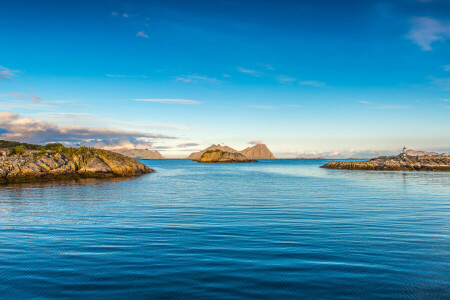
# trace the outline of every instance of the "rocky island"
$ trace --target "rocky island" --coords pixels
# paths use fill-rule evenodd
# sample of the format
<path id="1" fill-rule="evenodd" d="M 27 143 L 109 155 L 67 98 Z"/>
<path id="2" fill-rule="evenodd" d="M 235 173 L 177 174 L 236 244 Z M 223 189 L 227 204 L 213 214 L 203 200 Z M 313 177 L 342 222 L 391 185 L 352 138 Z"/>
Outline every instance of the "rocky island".
<path id="1" fill-rule="evenodd" d="M 57 143 L 44 146 L 0 140 L 0 183 L 43 181 L 61 179 L 96 178 L 106 178 L 136 176 L 154 172 L 150 168 L 134 159 L 123 155 L 105 150 L 84 147 L 74 148 L 65 147 L 61 144 Z"/>
<path id="2" fill-rule="evenodd" d="M 218 149 L 214 149 L 216 150 L 209 150 L 204 152 L 199 159 L 195 160 L 201 163 L 240 163 L 257 162 L 256 160 L 252 160 L 247 158 L 247 157 L 240 153 L 236 152 L 228 152 Z"/>
<path id="3" fill-rule="evenodd" d="M 229 153 L 236 153 L 245 156 L 248 160 L 261 159 L 275 159 L 275 157 L 265 144 L 257 144 L 251 147 L 249 147 L 241 151 L 238 151 L 230 147 L 218 144 L 216 145 L 214 144 L 199 152 L 195 152 L 191 154 L 188 158 L 196 161 L 199 161 L 203 154 L 208 151 L 219 150 Z"/>
<path id="4" fill-rule="evenodd" d="M 430 154 L 426 152 L 412 150 L 416 152 L 406 151 L 396 156 L 383 156 L 366 161 L 332 161 L 322 166 L 322 168 L 335 169 L 358 170 L 371 170 L 394 171 L 450 171 L 450 157 L 446 154 Z M 417 155 L 410 155 L 406 153 L 413 153 Z"/>

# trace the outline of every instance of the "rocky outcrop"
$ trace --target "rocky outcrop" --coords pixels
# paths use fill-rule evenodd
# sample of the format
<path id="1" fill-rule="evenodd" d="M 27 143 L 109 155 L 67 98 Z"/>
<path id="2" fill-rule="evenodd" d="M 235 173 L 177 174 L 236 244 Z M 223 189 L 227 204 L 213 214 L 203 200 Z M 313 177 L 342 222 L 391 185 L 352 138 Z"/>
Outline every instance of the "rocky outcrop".
<path id="1" fill-rule="evenodd" d="M 210 146 L 202 151 L 198 152 L 195 152 L 189 155 L 188 159 L 197 160 L 199 160 L 205 152 L 213 150 L 221 150 L 225 152 L 234 153 L 235 153 L 239 152 L 234 149 L 227 146 L 223 146 L 219 144 L 216 145 L 214 144 Z"/>
<path id="2" fill-rule="evenodd" d="M 372 170 L 395 171 L 399 170 L 410 171 L 450 171 L 450 157 L 445 155 L 439 156 L 413 156 L 402 154 L 395 156 L 384 156 L 365 161 L 332 161 L 322 166 L 322 168 L 335 169 L 358 170 Z"/>
<path id="3" fill-rule="evenodd" d="M 146 160 L 155 159 L 164 159 L 164 158 L 159 152 L 155 150 L 141 149 L 118 149 L 112 151 L 126 156 L 127 156 L 138 159 Z"/>
<path id="4" fill-rule="evenodd" d="M 227 146 L 217 145 L 213 144 L 207 148 L 202 151 L 193 153 L 187 158 L 194 160 L 199 160 L 205 152 L 215 150 L 220 150 L 225 152 L 234 153 L 239 153 L 251 160 L 254 159 L 275 159 L 275 157 L 265 144 L 258 144 L 252 147 L 249 147 L 241 151 L 236 150 Z"/>
<path id="5" fill-rule="evenodd" d="M 436 152 L 431 152 L 416 150 L 410 149 L 406 149 L 404 153 L 407 155 L 412 156 L 439 156 L 440 154 Z"/>
<path id="6" fill-rule="evenodd" d="M 41 181 L 59 179 L 93 178 L 106 177 L 113 177 L 136 176 L 154 172 L 151 169 L 134 159 L 120 154 L 104 150 L 83 147 L 79 148 L 67 148 L 60 146 L 52 150 L 48 150 L 43 147 L 39 150 L 27 149 L 21 146 L 20 151 L 14 149 L 0 149 L 3 154 L 0 158 L 0 183 Z"/>
<path id="7" fill-rule="evenodd" d="M 258 144 L 251 147 L 249 147 L 239 152 L 248 158 L 251 159 L 275 159 L 275 157 L 265 144 Z"/>
<path id="8" fill-rule="evenodd" d="M 236 152 L 234 153 L 223 151 L 219 149 L 214 149 L 216 150 L 209 150 L 203 153 L 201 157 L 195 161 L 197 161 L 203 163 L 241 163 L 256 162 L 256 160 L 253 160 L 249 159 L 245 156 L 240 153 Z"/>

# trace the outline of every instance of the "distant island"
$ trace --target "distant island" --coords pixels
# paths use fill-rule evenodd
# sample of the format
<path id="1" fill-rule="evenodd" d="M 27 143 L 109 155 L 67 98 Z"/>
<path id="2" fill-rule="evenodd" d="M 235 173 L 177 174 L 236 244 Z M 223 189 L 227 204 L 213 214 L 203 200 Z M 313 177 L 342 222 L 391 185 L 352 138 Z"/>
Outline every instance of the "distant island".
<path id="1" fill-rule="evenodd" d="M 258 161 L 254 160 L 248 158 L 242 154 L 238 152 L 229 152 L 223 151 L 219 149 L 214 149 L 216 150 L 209 150 L 203 153 L 199 159 L 195 160 L 202 163 L 241 163 L 256 162 Z"/>
<path id="2" fill-rule="evenodd" d="M 295 159 L 313 159 L 311 160 L 318 159 L 327 159 L 324 157 L 298 157 Z"/>
<path id="3" fill-rule="evenodd" d="M 103 178 L 136 176 L 154 172 L 150 168 L 134 159 L 120 154 L 105 150 L 84 147 L 74 148 L 64 147 L 62 144 L 54 143 L 43 146 L 38 145 L 0 140 L 0 183 L 43 181 L 61 179 L 94 178 Z"/>
<path id="4" fill-rule="evenodd" d="M 227 153 L 236 153 L 242 155 L 249 160 L 262 159 L 275 159 L 275 157 L 265 144 L 257 144 L 251 147 L 249 147 L 241 151 L 238 151 L 230 147 L 217 144 L 217 145 L 214 144 L 199 152 L 195 152 L 189 155 L 188 159 L 193 159 L 191 160 L 199 161 L 203 154 L 208 151 L 216 150 L 220 150 Z"/>
<path id="5" fill-rule="evenodd" d="M 147 160 L 156 159 L 164 159 L 164 158 L 157 150 L 141 149 L 115 149 L 117 150 L 112 150 L 110 151 L 114 152 L 127 156 L 137 159 Z"/>
<path id="6" fill-rule="evenodd" d="M 332 161 L 322 166 L 322 168 L 333 169 L 360 170 L 404 171 L 450 171 L 450 157 L 447 153 L 439 154 L 435 152 L 430 152 L 404 149 L 403 153 L 396 156 L 382 156 L 366 161 Z"/>

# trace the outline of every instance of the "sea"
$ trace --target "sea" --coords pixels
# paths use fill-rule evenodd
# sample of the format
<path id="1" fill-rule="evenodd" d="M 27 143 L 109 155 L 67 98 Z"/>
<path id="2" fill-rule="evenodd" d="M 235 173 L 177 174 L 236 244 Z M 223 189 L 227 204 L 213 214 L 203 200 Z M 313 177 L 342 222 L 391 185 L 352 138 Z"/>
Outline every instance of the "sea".
<path id="1" fill-rule="evenodd" d="M 187 160 L 143 160 L 156 172 L 135 178 L 117 179 L 98 179 L 0 185 L 0 299 L 53 299 L 57 298 L 102 299 L 450 299 L 450 172 L 364 171 L 332 170 L 319 168 L 329 160 L 278 160 L 235 164 L 203 164 Z"/>

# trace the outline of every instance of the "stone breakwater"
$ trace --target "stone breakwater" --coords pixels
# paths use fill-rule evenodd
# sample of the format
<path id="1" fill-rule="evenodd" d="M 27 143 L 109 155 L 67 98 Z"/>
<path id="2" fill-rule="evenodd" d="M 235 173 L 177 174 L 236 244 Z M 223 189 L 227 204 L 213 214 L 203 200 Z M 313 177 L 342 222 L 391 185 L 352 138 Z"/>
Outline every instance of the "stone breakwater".
<path id="1" fill-rule="evenodd" d="M 14 154 L 8 153 L 8 149 L 2 151 L 3 156 L 0 156 L 0 183 L 43 181 L 61 179 L 94 178 L 122 177 L 133 176 L 137 176 L 153 172 L 150 168 L 134 159 L 123 155 L 104 150 L 87 148 L 80 150 L 73 148 L 64 148 L 61 154 L 54 151 L 46 151 L 26 150 L 19 154 Z"/>
<path id="2" fill-rule="evenodd" d="M 322 166 L 322 168 L 335 169 L 358 170 L 371 170 L 394 171 L 450 171 L 450 156 L 410 156 L 401 154 L 397 156 L 378 157 L 367 161 L 332 161 Z"/>

